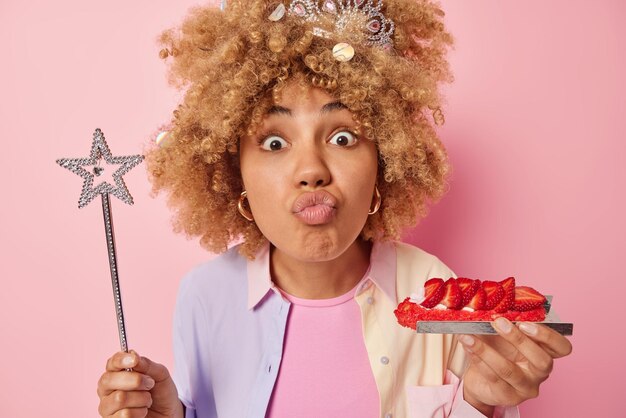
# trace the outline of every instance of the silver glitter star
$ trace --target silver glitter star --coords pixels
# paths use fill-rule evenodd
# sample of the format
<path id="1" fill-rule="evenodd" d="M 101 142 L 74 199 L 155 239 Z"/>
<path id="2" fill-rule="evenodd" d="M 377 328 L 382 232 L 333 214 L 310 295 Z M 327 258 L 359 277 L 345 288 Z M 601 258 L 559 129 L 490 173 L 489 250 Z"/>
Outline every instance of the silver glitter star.
<path id="1" fill-rule="evenodd" d="M 112 194 L 127 204 L 132 205 L 133 200 L 123 180 L 122 176 L 144 160 L 143 155 L 121 156 L 116 157 L 112 156 L 101 129 L 96 129 L 93 135 L 93 139 L 91 151 L 89 158 L 63 158 L 55 161 L 61 166 L 82 177 L 84 181 L 78 204 L 79 208 L 86 206 L 98 195 Z M 97 164 L 102 158 L 109 164 L 115 164 L 120 166 L 112 175 L 116 186 L 114 186 L 105 181 L 93 188 L 94 176 L 99 176 L 104 169 Z M 84 166 L 93 166 L 93 171 L 91 172 L 85 169 Z"/>

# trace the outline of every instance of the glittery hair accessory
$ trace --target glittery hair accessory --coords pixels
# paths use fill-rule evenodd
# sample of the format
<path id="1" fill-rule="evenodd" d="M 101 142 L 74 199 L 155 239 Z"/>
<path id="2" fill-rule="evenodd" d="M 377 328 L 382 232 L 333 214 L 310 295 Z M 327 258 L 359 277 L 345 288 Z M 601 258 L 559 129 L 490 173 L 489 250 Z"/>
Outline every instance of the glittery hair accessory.
<path id="1" fill-rule="evenodd" d="M 377 45 L 389 49 L 393 44 L 391 37 L 394 31 L 394 22 L 386 18 L 380 11 L 383 5 L 382 0 L 293 0 L 288 8 L 289 14 L 302 18 L 306 21 L 314 24 L 314 35 L 327 38 L 340 37 L 350 31 L 358 30 L 365 34 L 366 40 L 365 45 Z"/>

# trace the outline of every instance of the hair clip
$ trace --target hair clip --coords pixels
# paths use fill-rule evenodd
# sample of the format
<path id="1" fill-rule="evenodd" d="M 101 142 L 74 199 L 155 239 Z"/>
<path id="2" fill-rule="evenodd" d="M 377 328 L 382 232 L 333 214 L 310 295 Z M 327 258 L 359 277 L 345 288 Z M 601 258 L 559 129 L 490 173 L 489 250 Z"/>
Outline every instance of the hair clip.
<path id="1" fill-rule="evenodd" d="M 377 45 L 387 49 L 393 45 L 392 37 L 394 30 L 394 22 L 383 15 L 380 11 L 383 5 L 382 0 L 292 0 L 288 9 L 289 13 L 314 24 L 313 33 L 317 36 L 328 38 L 339 37 L 348 29 L 353 30 L 355 25 L 365 25 L 360 28 L 366 37 L 365 45 Z"/>

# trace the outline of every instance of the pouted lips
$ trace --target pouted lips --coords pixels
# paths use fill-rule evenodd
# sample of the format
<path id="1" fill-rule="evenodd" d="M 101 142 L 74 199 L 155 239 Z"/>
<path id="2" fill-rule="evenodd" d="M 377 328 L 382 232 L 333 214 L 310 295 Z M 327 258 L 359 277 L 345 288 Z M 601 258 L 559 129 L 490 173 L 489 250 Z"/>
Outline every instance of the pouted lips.
<path id="1" fill-rule="evenodd" d="M 301 220 L 306 224 L 311 225 L 321 225 L 329 222 L 335 216 L 337 199 L 331 194 L 323 190 L 314 192 L 307 192 L 300 195 L 295 201 L 292 207 L 292 212 Z"/>

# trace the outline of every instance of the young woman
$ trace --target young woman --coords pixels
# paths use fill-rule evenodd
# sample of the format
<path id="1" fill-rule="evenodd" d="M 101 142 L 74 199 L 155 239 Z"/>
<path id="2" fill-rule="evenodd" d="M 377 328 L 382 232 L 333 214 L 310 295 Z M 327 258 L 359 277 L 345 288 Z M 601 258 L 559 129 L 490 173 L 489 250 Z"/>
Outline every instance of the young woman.
<path id="1" fill-rule="evenodd" d="M 445 56 L 452 37 L 443 29 L 441 9 L 429 1 L 395 0 L 291 1 L 243 0 L 230 2 L 224 12 L 210 7 L 194 9 L 179 31 L 164 32 L 162 58 L 172 59 L 172 82 L 186 89 L 184 101 L 174 113 L 167 138 L 148 153 L 149 170 L 156 191 L 166 190 L 176 211 L 177 229 L 198 237 L 207 249 L 224 254 L 194 270 L 181 282 L 174 319 L 174 373 L 135 352 L 113 354 L 97 386 L 102 417 L 425 417 L 518 416 L 516 405 L 537 395 L 541 383 L 549 376 L 554 360 L 571 352 L 570 341 L 545 327 L 530 323 L 514 326 L 504 318 L 493 323 L 500 336 L 489 338 L 473 336 L 419 335 L 397 325 L 393 312 L 397 303 L 432 277 L 452 277 L 453 272 L 435 257 L 419 249 L 393 241 L 406 226 L 414 225 L 427 203 L 443 194 L 448 167 L 445 151 L 432 125 L 440 119 L 438 83 L 451 80 Z"/>

